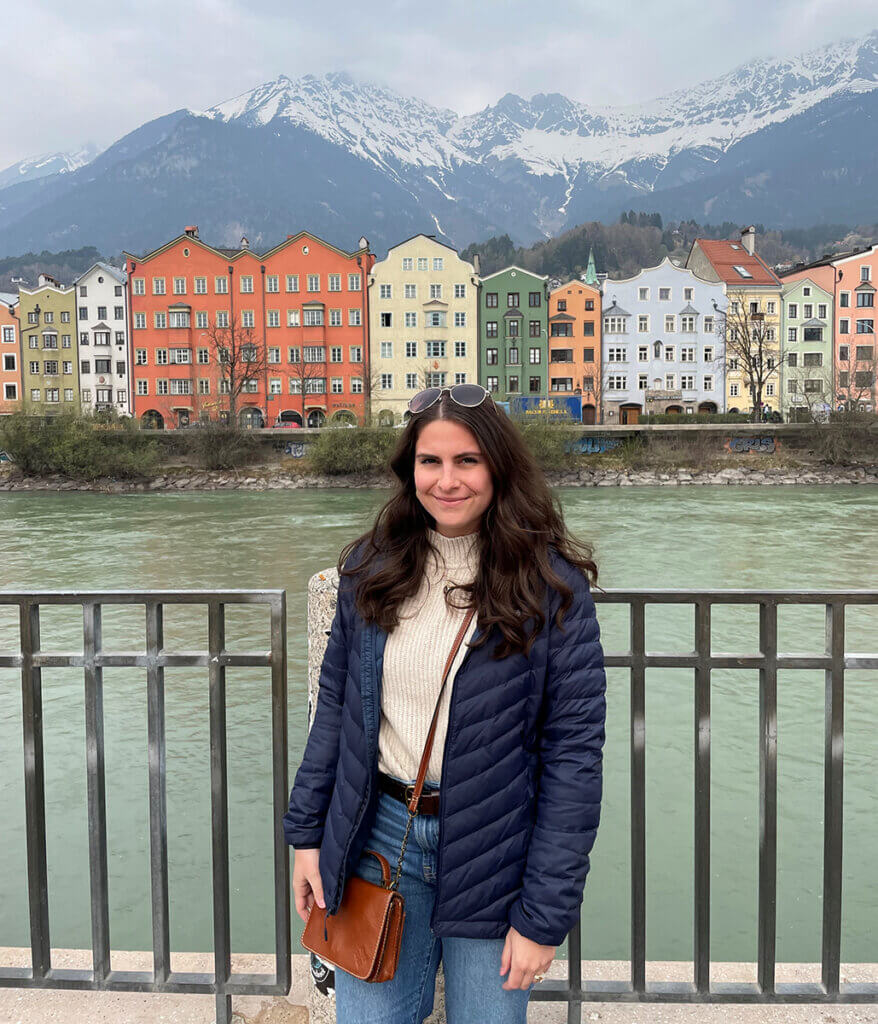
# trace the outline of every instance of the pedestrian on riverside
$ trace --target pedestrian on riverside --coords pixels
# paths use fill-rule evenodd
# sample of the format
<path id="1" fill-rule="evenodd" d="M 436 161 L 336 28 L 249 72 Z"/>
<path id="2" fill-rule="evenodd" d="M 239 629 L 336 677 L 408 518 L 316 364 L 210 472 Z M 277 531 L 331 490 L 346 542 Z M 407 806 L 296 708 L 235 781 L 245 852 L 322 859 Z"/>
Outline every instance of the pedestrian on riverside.
<path id="1" fill-rule="evenodd" d="M 479 384 L 424 389 L 408 402 L 410 417 L 388 462 L 397 486 L 368 531 L 345 546 L 340 555 L 338 599 L 320 675 L 315 717 L 283 822 L 287 842 L 294 848 L 293 886 L 296 910 L 306 922 L 314 904 L 324 909 L 328 935 L 351 874 L 381 884 L 378 851 L 397 870 L 415 782 L 435 711 L 436 726 L 422 794 L 412 824 L 397 886 L 406 903 L 397 970 L 389 981 L 367 981 L 335 968 L 337 1024 L 419 1024 L 433 1011 L 436 970 L 442 959 L 448 1024 L 525 1024 L 531 988 L 541 981 L 566 935 L 577 922 L 600 813 L 606 689 L 603 655 L 590 585 L 598 577 L 590 545 L 571 536 L 542 471 L 513 422 Z M 470 608 L 476 610 L 442 688 L 443 669 Z"/>

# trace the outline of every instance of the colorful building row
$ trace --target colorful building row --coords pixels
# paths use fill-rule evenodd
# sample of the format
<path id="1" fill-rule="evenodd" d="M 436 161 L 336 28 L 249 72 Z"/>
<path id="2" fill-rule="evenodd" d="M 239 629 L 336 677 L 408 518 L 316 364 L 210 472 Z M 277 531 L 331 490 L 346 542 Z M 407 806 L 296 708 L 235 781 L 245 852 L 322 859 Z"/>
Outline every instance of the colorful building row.
<path id="1" fill-rule="evenodd" d="M 778 277 L 756 253 L 754 228 L 742 232 L 740 241 L 697 239 L 683 268 L 669 260 L 623 280 L 597 275 L 592 257 L 582 279 L 561 283 L 514 265 L 482 277 L 477 256 L 471 264 L 433 236 L 418 234 L 391 248 L 379 262 L 363 237 L 353 253 L 301 231 L 260 256 L 242 239 L 237 249 L 210 246 L 191 225 L 177 238 L 141 257 L 126 252 L 124 272 L 99 262 L 68 287 L 43 275 L 37 287 L 0 298 L 0 414 L 22 406 L 41 412 L 114 408 L 156 427 L 172 428 L 233 415 L 244 426 L 372 422 L 401 423 L 409 397 L 422 387 L 477 381 L 511 407 L 539 408 L 565 398 L 585 423 L 627 424 L 653 412 L 752 412 L 754 402 L 786 419 L 807 418 L 841 406 L 875 407 L 874 264 L 877 247 L 799 267 Z"/>

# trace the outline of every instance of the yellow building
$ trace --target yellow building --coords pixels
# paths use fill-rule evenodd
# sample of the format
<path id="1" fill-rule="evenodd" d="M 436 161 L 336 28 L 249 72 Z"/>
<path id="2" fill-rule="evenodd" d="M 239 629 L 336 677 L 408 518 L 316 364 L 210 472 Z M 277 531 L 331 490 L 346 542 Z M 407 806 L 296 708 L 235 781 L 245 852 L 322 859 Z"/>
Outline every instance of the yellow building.
<path id="1" fill-rule="evenodd" d="M 36 289 L 21 288 L 19 292 L 19 309 L 22 355 L 22 390 L 23 408 L 29 413 L 47 415 L 80 410 L 76 329 L 75 288 L 63 286 L 53 278 L 41 274 Z"/>
<path id="2" fill-rule="evenodd" d="M 371 403 L 373 422 L 389 425 L 407 420 L 407 402 L 420 388 L 478 382 L 478 326 L 477 322 L 478 266 L 462 260 L 454 249 L 427 235 L 419 234 L 391 248 L 385 260 L 376 263 L 369 278 L 370 356 Z"/>
<path id="3" fill-rule="evenodd" d="M 782 341 L 781 335 L 782 282 L 755 252 L 755 229 L 751 226 L 742 231 L 740 242 L 731 240 L 695 239 L 685 266 L 706 279 L 725 283 L 728 300 L 727 313 L 722 327 L 725 333 L 726 410 L 748 413 L 753 411 L 752 382 L 758 378 L 762 383 L 762 407 L 779 413 L 781 402 Z M 763 369 L 757 368 L 760 355 Z"/>

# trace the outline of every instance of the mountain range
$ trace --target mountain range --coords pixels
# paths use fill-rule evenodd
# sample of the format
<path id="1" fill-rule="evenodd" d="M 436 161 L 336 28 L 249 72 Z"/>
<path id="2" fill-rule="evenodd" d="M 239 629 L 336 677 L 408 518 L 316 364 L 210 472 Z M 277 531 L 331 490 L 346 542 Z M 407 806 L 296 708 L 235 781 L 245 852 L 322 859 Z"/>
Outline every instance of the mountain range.
<path id="1" fill-rule="evenodd" d="M 244 233 L 255 248 L 265 248 L 303 227 L 349 250 L 364 233 L 377 251 L 421 230 L 459 246 L 505 232 L 520 244 L 545 238 L 586 220 L 616 220 L 623 208 L 663 213 L 664 218 L 752 222 L 783 228 L 829 222 L 857 224 L 878 220 L 874 174 L 878 153 L 878 31 L 854 40 L 830 44 L 796 57 L 755 61 L 710 81 L 646 103 L 624 107 L 579 103 L 557 93 L 524 98 L 510 93 L 478 113 L 464 116 L 339 72 L 277 79 L 203 111 L 180 109 L 141 126 L 98 154 L 46 157 L 0 171 L 0 254 L 94 244 L 105 253 L 146 250 L 179 233 L 185 223 L 198 223 L 202 237 L 218 245 L 235 244 Z"/>

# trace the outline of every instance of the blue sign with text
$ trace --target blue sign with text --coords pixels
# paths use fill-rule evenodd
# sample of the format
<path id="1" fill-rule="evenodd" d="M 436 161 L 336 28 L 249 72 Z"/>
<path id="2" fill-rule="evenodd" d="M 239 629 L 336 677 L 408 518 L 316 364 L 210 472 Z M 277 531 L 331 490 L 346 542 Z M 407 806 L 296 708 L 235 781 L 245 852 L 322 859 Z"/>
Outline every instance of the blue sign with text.
<path id="1" fill-rule="evenodd" d="M 582 399 L 580 395 L 554 395 L 550 396 L 532 395 L 511 398 L 509 402 L 510 413 L 515 416 L 543 416 L 556 419 L 560 422 L 571 422 L 582 423 Z"/>

